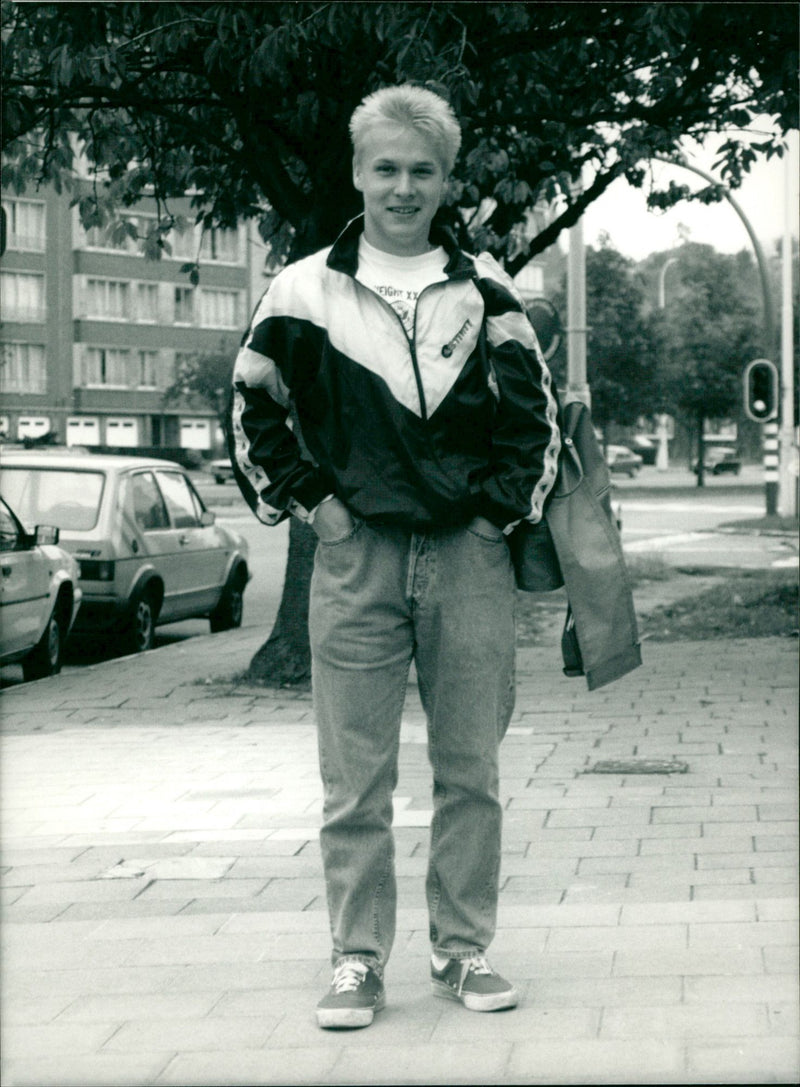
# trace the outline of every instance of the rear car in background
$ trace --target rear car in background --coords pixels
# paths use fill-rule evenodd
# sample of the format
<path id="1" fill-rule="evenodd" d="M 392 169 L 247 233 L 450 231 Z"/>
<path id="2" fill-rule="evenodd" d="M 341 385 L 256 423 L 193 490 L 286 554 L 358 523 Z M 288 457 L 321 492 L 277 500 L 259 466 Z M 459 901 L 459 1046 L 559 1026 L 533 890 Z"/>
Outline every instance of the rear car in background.
<path id="1" fill-rule="evenodd" d="M 0 465 L 0 487 L 15 507 L 23 524 L 45 523 L 59 527 L 61 545 L 79 561 L 82 604 L 74 629 L 75 635 L 99 635 L 115 638 L 120 652 L 138 652 L 152 648 L 156 626 L 191 618 L 208 617 L 212 633 L 241 626 L 244 591 L 250 576 L 247 543 L 239 534 L 215 523 L 215 515 L 206 509 L 184 469 L 172 462 L 147 458 L 72 453 L 68 452 L 8 452 Z"/>
<path id="2" fill-rule="evenodd" d="M 629 446 L 633 452 L 641 456 L 643 464 L 652 466 L 656 464 L 658 453 L 658 438 L 646 435 L 637 435 L 630 439 Z"/>
<path id="3" fill-rule="evenodd" d="M 68 552 L 58 546 L 59 530 L 51 524 L 39 524 L 29 533 L 6 501 L 0 498 L 0 560 L 2 564 L 2 582 L 0 586 L 0 664 L 21 662 L 24 680 L 34 680 L 60 672 L 65 642 L 78 612 L 81 601 L 78 563 Z"/>
<path id="4" fill-rule="evenodd" d="M 634 479 L 643 464 L 642 457 L 625 446 L 619 445 L 607 445 L 606 450 L 606 459 L 609 470 L 612 474 L 625 474 Z"/>
<path id="5" fill-rule="evenodd" d="M 209 464 L 208 469 L 217 484 L 224 484 L 234 479 L 233 469 L 230 460 L 226 458 L 212 460 Z"/>
<path id="6" fill-rule="evenodd" d="M 708 446 L 704 449 L 703 462 L 704 471 L 715 476 L 723 474 L 739 475 L 742 465 L 741 459 L 736 451 L 730 447 L 720 446 Z M 694 461 L 693 468 L 694 473 L 698 474 L 699 466 L 698 461 Z"/>

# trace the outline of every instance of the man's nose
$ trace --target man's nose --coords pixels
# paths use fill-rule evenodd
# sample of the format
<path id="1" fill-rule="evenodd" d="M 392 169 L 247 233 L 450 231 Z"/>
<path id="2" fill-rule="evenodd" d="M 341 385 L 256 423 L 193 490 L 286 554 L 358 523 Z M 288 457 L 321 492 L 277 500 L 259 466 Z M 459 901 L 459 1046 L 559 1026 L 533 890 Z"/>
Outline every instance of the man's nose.
<path id="1" fill-rule="evenodd" d="M 405 195 L 413 192 L 413 178 L 410 172 L 402 171 L 398 171 L 395 182 L 396 192 L 400 195 Z"/>

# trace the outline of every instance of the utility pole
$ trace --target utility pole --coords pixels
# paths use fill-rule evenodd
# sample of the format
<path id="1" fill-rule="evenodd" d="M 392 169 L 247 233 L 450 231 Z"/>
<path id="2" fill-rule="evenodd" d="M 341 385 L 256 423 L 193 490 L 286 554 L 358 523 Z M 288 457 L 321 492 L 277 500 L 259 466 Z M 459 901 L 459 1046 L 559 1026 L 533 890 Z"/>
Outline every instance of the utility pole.
<path id="1" fill-rule="evenodd" d="M 784 177 L 784 229 L 782 241 L 782 289 L 780 410 L 778 512 L 780 516 L 789 518 L 797 515 L 798 482 L 797 471 L 797 451 L 794 445 L 794 384 L 792 331 L 793 323 L 792 274 L 792 227 L 793 207 L 791 197 L 791 155 L 787 154 L 785 158 Z"/>
<path id="2" fill-rule="evenodd" d="M 583 231 L 583 222 L 582 218 L 569 230 L 567 322 L 567 342 L 568 364 L 566 402 L 580 401 L 591 407 L 591 395 L 587 380 L 587 345 L 585 251 Z"/>

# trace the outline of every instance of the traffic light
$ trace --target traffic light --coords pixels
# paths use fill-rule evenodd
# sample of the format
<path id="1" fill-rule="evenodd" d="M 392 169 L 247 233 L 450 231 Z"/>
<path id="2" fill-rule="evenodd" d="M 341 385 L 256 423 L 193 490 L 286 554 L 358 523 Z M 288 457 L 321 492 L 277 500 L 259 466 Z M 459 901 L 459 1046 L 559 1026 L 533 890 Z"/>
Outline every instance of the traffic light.
<path id="1" fill-rule="evenodd" d="M 746 415 L 754 421 L 762 423 L 776 419 L 778 410 L 778 374 L 776 366 L 771 361 L 764 359 L 757 359 L 748 364 L 744 372 L 744 407 Z"/>

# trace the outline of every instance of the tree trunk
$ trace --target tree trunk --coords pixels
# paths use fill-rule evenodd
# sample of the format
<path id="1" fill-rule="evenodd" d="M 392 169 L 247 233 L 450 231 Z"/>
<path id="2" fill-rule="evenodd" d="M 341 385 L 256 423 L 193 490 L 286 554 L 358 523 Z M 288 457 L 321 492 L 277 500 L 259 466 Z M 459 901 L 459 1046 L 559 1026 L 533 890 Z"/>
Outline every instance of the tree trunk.
<path id="1" fill-rule="evenodd" d="M 705 486 L 704 449 L 704 430 L 705 416 L 702 408 L 697 414 L 697 464 L 698 468 L 697 473 L 697 487 L 701 488 Z"/>
<path id="2" fill-rule="evenodd" d="M 288 553 L 283 592 L 275 624 L 269 638 L 254 654 L 245 675 L 247 682 L 257 686 L 310 689 L 311 659 L 308 626 L 310 583 L 317 538 L 312 528 L 292 516 L 290 524 Z"/>
<path id="3" fill-rule="evenodd" d="M 310 585 L 317 536 L 311 527 L 291 516 L 288 555 L 282 597 L 274 626 L 268 639 L 252 657 L 245 675 L 246 681 L 254 685 L 273 688 L 292 687 L 301 690 L 310 688 L 311 674 L 311 657 L 308 627 Z M 289 258 L 290 263 L 332 242 L 346 223 L 341 200 L 332 200 L 329 205 L 319 204 L 307 219 L 295 225 L 295 236 Z M 304 442 L 296 413 L 291 410 L 293 431 L 306 457 L 311 459 Z"/>

